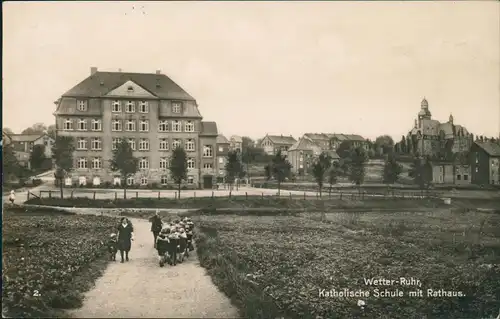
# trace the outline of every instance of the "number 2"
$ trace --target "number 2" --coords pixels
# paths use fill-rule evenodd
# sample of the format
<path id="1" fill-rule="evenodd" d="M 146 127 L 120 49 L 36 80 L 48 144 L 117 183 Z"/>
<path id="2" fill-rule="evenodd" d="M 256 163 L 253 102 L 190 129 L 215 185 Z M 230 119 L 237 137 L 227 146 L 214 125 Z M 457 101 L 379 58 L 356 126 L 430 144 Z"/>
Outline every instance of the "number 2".
<path id="1" fill-rule="evenodd" d="M 38 290 L 34 290 L 33 295 L 34 297 L 38 297 L 41 296 Z"/>

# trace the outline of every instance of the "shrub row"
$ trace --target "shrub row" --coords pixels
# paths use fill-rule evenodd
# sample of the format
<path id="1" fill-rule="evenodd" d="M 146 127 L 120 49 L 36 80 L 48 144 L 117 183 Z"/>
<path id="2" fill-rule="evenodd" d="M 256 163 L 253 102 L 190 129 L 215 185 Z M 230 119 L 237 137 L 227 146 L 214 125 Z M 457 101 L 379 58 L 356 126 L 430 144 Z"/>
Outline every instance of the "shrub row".
<path id="1" fill-rule="evenodd" d="M 116 224 L 116 220 L 108 217 L 86 216 L 64 216 L 58 211 L 46 216 L 43 212 L 32 209 L 25 209 L 23 215 L 18 211 L 4 211 L 3 218 L 3 236 L 2 240 L 3 248 L 3 285 L 2 300 L 7 316 L 20 318 L 61 316 L 61 309 L 75 308 L 81 306 L 83 298 L 82 293 L 91 288 L 93 283 L 101 274 L 107 264 L 101 257 L 105 256 L 107 235 Z"/>

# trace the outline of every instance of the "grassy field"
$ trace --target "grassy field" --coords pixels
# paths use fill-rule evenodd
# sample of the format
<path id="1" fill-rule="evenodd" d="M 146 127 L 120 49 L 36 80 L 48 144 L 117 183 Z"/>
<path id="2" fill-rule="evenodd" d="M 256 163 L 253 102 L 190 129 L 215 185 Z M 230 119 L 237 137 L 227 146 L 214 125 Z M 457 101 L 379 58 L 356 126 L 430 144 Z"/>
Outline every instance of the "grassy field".
<path id="1" fill-rule="evenodd" d="M 247 318 L 397 318 L 493 318 L 499 313 L 500 299 L 500 215 L 475 212 L 453 212 L 448 209 L 429 209 L 429 213 L 310 213 L 299 216 L 247 216 L 225 215 L 196 217 L 200 233 L 197 240 L 197 248 L 201 264 L 206 267 L 217 285 L 238 304 Z M 372 278 L 398 280 L 403 277 L 407 279 L 413 278 L 421 282 L 421 286 L 392 285 L 388 286 L 370 286 L 364 280 Z M 328 296 L 323 292 L 343 291 L 348 288 L 348 293 L 367 293 L 371 295 L 348 297 Z M 427 289 L 450 291 L 451 296 L 439 297 Z M 410 297 L 409 292 L 422 289 L 422 297 Z M 363 300 L 367 305 L 362 308 L 357 305 L 358 300 Z M 397 291 L 404 294 L 389 297 Z M 386 289 L 390 296 L 382 296 Z M 455 296 L 460 292 L 462 297 Z"/>
<path id="2" fill-rule="evenodd" d="M 38 209 L 3 209 L 3 234 L 2 238 L 3 252 L 2 275 L 3 289 L 2 296 L 4 316 L 13 317 L 64 317 L 63 309 L 68 309 L 81 306 L 84 292 L 90 289 L 95 280 L 101 275 L 108 263 L 105 257 L 105 244 L 111 231 L 117 222 L 115 218 L 91 216 L 77 216 L 59 211 Z"/>

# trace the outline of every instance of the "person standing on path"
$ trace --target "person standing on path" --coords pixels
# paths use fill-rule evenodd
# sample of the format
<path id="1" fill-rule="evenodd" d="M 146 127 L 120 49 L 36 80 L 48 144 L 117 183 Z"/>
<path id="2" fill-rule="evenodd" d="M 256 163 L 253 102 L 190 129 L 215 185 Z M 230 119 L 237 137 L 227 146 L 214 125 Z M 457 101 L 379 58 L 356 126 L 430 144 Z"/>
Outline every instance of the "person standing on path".
<path id="1" fill-rule="evenodd" d="M 126 261 L 129 261 L 129 257 L 128 254 L 131 248 L 131 243 L 134 239 L 133 226 L 131 222 L 125 217 L 122 217 L 117 231 L 118 235 L 118 248 L 120 252 L 121 259 L 121 263 L 125 262 L 124 261 L 124 251 L 125 255 Z"/>
<path id="2" fill-rule="evenodd" d="M 15 191 L 13 190 L 12 189 L 9 196 L 9 200 L 11 203 L 11 205 L 14 205 L 15 197 Z"/>
<path id="3" fill-rule="evenodd" d="M 156 248 L 157 243 L 156 245 L 157 238 L 159 234 L 162 229 L 163 225 L 162 221 L 159 215 L 159 211 L 157 210 L 155 214 L 150 220 L 152 224 L 151 226 L 151 230 L 153 234 L 154 238 L 154 248 Z"/>

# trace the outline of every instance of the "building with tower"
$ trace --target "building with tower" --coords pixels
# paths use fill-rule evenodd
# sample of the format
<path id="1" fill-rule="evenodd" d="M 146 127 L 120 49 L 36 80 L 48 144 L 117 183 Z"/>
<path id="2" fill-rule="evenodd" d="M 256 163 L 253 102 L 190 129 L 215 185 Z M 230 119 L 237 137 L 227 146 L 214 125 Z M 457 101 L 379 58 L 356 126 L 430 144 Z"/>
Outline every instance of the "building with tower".
<path id="1" fill-rule="evenodd" d="M 424 156 L 435 156 L 447 148 L 453 153 L 460 153 L 469 151 L 473 141 L 473 135 L 469 133 L 465 127 L 455 124 L 453 116 L 450 114 L 448 122 L 441 123 L 437 120 L 433 119 L 429 107 L 428 101 L 424 98 L 421 103 L 421 108 L 414 122 L 414 126 L 407 136 L 407 140 L 410 140 L 412 145 L 411 150 L 412 153 L 417 153 Z"/>

